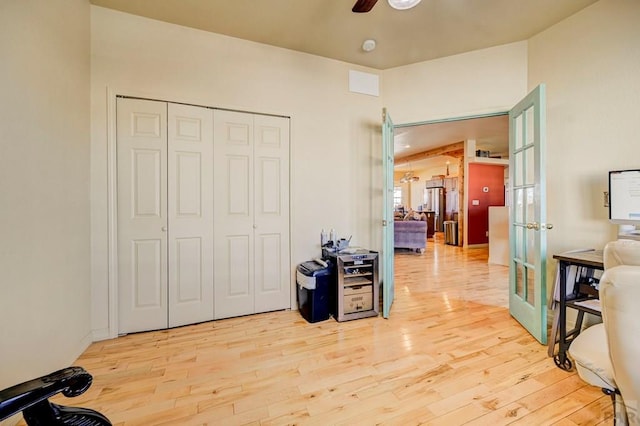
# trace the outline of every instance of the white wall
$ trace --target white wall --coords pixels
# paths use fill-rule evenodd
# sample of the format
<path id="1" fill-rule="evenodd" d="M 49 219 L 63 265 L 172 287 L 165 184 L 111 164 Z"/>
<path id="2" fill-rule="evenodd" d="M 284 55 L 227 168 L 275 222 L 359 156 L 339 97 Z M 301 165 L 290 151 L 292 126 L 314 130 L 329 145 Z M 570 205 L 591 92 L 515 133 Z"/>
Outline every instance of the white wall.
<path id="1" fill-rule="evenodd" d="M 345 63 L 178 26 L 92 6 L 91 97 L 92 146 L 91 177 L 92 211 L 93 326 L 96 337 L 105 338 L 109 322 L 108 292 L 107 159 L 107 88 L 126 94 L 255 112 L 291 115 L 291 237 L 292 269 L 299 262 L 318 256 L 320 230 L 335 228 L 341 237 L 353 235 L 352 244 L 375 249 L 380 246 L 382 201 L 381 196 L 381 103 L 380 98 L 348 92 L 348 70 L 355 68 Z M 359 67 L 359 71 L 374 72 Z"/>
<path id="2" fill-rule="evenodd" d="M 529 40 L 529 89 L 544 81 L 547 86 L 547 160 L 548 221 L 554 224 L 554 229 L 548 233 L 548 251 L 550 255 L 570 249 L 583 247 L 602 248 L 609 240 L 616 239 L 617 227 L 608 223 L 608 211 L 603 205 L 603 191 L 607 190 L 607 172 L 611 170 L 640 167 L 640 3 L 636 0 L 602 0 Z M 555 268 L 555 262 L 550 262 L 550 268 Z"/>
<path id="3" fill-rule="evenodd" d="M 417 181 L 415 182 L 411 182 L 407 185 L 409 185 L 409 193 L 410 197 L 408 205 L 411 209 L 418 210 L 424 203 L 424 192 L 425 186 L 424 181 Z"/>
<path id="4" fill-rule="evenodd" d="M 89 127 L 89 3 L 85 0 L 55 0 L 35 2 L 10 0 L 0 2 L 0 131 L 0 268 L 2 272 L 0 306 L 0 389 L 70 365 L 90 342 L 90 322 Z"/>

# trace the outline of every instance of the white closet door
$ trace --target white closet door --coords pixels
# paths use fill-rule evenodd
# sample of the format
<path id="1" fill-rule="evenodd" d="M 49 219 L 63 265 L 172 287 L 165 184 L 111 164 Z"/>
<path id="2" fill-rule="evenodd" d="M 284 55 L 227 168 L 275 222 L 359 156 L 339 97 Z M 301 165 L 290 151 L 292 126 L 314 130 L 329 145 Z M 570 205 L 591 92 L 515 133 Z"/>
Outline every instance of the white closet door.
<path id="1" fill-rule="evenodd" d="M 166 103 L 162 102 L 117 98 L 117 147 L 118 225 L 117 229 L 118 249 L 118 264 L 119 334 L 167 327 L 167 203 L 167 172 Z"/>
<path id="2" fill-rule="evenodd" d="M 262 312 L 290 308 L 290 284 L 289 221 L 289 122 L 288 118 L 254 115 L 254 171 L 255 200 L 254 213 L 255 269 L 255 312 Z"/>
<path id="3" fill-rule="evenodd" d="M 168 283 L 169 327 L 207 321 L 213 319 L 213 216 L 213 110 L 207 108 L 168 103 L 168 239 Z"/>
<path id="4" fill-rule="evenodd" d="M 255 312 L 254 301 L 254 257 L 253 220 L 254 199 L 253 188 L 253 115 L 244 113 L 214 110 L 214 153 L 217 168 L 214 181 L 214 249 L 215 315 L 216 319 L 250 314 Z"/>

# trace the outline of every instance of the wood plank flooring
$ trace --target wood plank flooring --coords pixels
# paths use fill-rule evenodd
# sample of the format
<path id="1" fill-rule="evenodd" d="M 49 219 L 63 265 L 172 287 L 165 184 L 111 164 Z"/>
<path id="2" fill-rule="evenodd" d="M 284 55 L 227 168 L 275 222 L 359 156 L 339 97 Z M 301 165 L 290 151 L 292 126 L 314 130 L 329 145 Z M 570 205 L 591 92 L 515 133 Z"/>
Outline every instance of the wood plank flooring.
<path id="1" fill-rule="evenodd" d="M 94 385 L 83 395 L 74 399 L 55 398 L 58 402 L 94 408 L 106 414 L 115 425 L 421 425 L 504 425 L 612 425 L 611 401 L 598 389 L 584 384 L 576 374 L 557 369 L 542 347 L 508 314 L 507 267 L 487 264 L 487 249 L 463 249 L 442 244 L 440 233 L 433 242 L 430 238 L 425 255 L 400 250 L 396 254 L 396 297 L 390 319 L 370 318 L 341 323 L 331 320 L 309 325 L 297 311 L 284 311 L 210 322 L 176 329 L 136 334 L 92 344 L 76 362 L 94 375 Z"/>

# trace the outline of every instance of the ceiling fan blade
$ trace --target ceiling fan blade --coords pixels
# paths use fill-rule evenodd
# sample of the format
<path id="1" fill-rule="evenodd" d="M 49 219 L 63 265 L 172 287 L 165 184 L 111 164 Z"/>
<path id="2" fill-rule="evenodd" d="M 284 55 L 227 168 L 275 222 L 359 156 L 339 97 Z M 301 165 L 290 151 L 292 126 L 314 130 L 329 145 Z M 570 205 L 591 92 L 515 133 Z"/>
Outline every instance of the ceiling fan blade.
<path id="1" fill-rule="evenodd" d="M 356 13 L 364 13 L 368 12 L 373 8 L 377 1 L 378 0 L 357 0 L 357 1 L 354 6 L 353 5 L 352 11 Z"/>

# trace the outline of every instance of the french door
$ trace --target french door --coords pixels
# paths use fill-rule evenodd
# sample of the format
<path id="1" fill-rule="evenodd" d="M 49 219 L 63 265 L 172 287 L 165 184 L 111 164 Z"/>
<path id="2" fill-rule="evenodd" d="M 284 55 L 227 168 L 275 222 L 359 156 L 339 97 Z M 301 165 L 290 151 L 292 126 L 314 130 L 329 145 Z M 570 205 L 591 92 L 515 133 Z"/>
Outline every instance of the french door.
<path id="1" fill-rule="evenodd" d="M 546 231 L 553 226 L 546 223 L 546 190 L 545 167 L 546 118 L 545 86 L 540 85 L 519 102 L 509 113 L 509 164 L 510 201 L 509 224 L 510 255 L 509 308 L 510 314 L 519 322 L 542 344 L 547 344 L 546 255 Z"/>
<path id="2" fill-rule="evenodd" d="M 383 289 L 382 293 L 383 301 L 383 317 L 388 319 L 394 298 L 395 287 L 394 282 L 394 211 L 393 200 L 394 182 L 393 178 L 394 160 L 394 126 L 390 116 L 387 110 L 383 108 L 382 142 L 383 148 L 382 152 L 383 160 L 383 238 L 382 259 L 381 263 L 382 269 Z"/>

